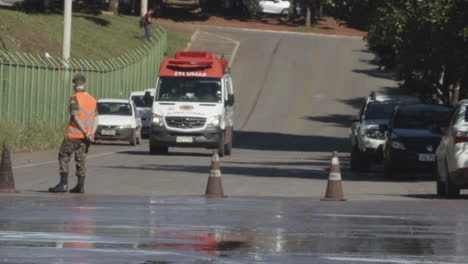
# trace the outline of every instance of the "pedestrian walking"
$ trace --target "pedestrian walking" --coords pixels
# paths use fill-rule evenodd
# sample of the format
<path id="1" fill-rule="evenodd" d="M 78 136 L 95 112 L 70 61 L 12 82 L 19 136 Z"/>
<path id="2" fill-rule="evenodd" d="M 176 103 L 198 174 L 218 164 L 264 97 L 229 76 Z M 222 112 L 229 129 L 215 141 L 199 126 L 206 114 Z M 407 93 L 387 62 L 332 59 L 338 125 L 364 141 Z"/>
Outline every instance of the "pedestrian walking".
<path id="1" fill-rule="evenodd" d="M 139 38 L 149 40 L 151 36 L 151 27 L 153 16 L 154 11 L 153 9 L 149 9 L 142 19 L 142 25 L 144 28 L 144 35 L 143 35 Z"/>
<path id="2" fill-rule="evenodd" d="M 73 79 L 73 86 L 75 93 L 70 99 L 70 119 L 68 127 L 58 154 L 60 181 L 56 186 L 49 188 L 49 192 L 57 193 L 68 192 L 68 186 L 69 164 L 73 153 L 75 156 L 77 183 L 75 187 L 69 193 L 84 193 L 84 182 L 86 174 L 86 168 L 85 163 L 90 143 L 94 141 L 94 137 L 97 127 L 97 112 L 96 114 L 97 103 L 95 98 L 86 92 L 85 84 L 87 79 L 81 74 L 77 74 Z"/>

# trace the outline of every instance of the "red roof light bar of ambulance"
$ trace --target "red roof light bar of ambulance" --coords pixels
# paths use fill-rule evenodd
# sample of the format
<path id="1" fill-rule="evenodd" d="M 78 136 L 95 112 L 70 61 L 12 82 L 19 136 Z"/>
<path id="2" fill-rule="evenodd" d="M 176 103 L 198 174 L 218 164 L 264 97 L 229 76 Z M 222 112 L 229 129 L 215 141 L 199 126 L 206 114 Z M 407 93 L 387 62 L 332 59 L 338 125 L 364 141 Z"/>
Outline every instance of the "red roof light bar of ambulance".
<path id="1" fill-rule="evenodd" d="M 167 62 L 169 63 L 167 64 L 174 65 L 193 65 L 206 66 L 210 66 L 214 63 L 211 61 L 189 61 L 175 60 L 171 60 Z"/>
<path id="2" fill-rule="evenodd" d="M 176 52 L 174 57 L 177 59 L 189 58 L 192 59 L 212 59 L 213 57 L 211 53 L 206 51 L 180 51 Z"/>

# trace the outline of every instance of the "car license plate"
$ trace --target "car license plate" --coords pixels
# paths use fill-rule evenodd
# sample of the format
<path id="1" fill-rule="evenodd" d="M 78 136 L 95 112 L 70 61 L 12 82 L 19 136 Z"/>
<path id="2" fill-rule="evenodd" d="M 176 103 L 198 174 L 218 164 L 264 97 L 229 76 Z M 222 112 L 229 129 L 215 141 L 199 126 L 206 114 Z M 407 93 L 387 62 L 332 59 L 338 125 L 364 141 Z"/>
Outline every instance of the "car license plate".
<path id="1" fill-rule="evenodd" d="M 112 136 L 116 134 L 116 131 L 112 129 L 103 129 L 102 131 L 101 129 L 101 134 L 103 135 L 107 135 Z"/>
<path id="2" fill-rule="evenodd" d="M 177 143 L 191 143 L 193 142 L 193 138 L 191 137 L 187 137 L 179 136 L 181 137 L 177 137 L 176 140 Z"/>
<path id="3" fill-rule="evenodd" d="M 428 162 L 436 161 L 435 160 L 435 154 L 419 154 L 419 161 Z"/>

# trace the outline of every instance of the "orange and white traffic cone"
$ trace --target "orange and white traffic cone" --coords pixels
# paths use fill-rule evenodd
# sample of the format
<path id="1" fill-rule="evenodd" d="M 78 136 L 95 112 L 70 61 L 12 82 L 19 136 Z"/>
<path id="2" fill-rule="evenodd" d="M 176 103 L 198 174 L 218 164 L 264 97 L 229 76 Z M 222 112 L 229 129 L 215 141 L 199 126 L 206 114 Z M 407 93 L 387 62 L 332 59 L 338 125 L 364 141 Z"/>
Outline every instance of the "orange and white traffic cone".
<path id="1" fill-rule="evenodd" d="M 215 149 L 213 152 L 210 171 L 206 189 L 205 197 L 210 198 L 221 198 L 225 197 L 223 191 L 221 176 L 220 164 L 218 152 L 218 149 Z"/>
<path id="2" fill-rule="evenodd" d="M 325 196 L 321 201 L 347 201 L 344 197 L 343 192 L 341 181 L 340 165 L 339 163 L 338 152 L 334 151 L 332 155 L 331 165 L 330 169 L 328 182 L 327 184 L 327 188 Z"/>
<path id="3" fill-rule="evenodd" d="M 1 154 L 0 175 L 0 192 L 2 192 L 11 193 L 16 192 L 14 182 L 12 166 L 9 147 L 5 140 L 3 145 L 2 156 Z"/>

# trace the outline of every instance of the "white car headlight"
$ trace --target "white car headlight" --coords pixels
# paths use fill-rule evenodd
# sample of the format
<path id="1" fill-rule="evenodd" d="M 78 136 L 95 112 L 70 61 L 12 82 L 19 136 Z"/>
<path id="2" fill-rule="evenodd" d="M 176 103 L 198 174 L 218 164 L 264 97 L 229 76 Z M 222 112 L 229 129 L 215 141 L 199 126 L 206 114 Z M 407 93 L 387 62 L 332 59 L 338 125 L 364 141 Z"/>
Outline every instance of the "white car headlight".
<path id="1" fill-rule="evenodd" d="M 154 125 L 163 126 L 163 117 L 159 115 L 155 114 L 153 114 L 152 117 L 152 122 Z"/>
<path id="2" fill-rule="evenodd" d="M 397 141 L 392 141 L 391 143 L 391 147 L 395 149 L 406 150 L 406 149 L 405 145 L 401 142 Z"/>
<path id="3" fill-rule="evenodd" d="M 119 127 L 120 129 L 124 129 L 131 128 L 131 125 L 120 125 Z"/>
<path id="4" fill-rule="evenodd" d="M 209 127 L 218 127 L 220 125 L 221 117 L 220 115 L 216 115 L 218 116 L 214 116 L 209 119 L 208 124 Z"/>
<path id="5" fill-rule="evenodd" d="M 380 130 L 374 129 L 370 129 L 372 130 L 367 130 L 366 133 L 366 137 L 373 139 L 383 140 L 384 139 L 384 135 Z"/>

